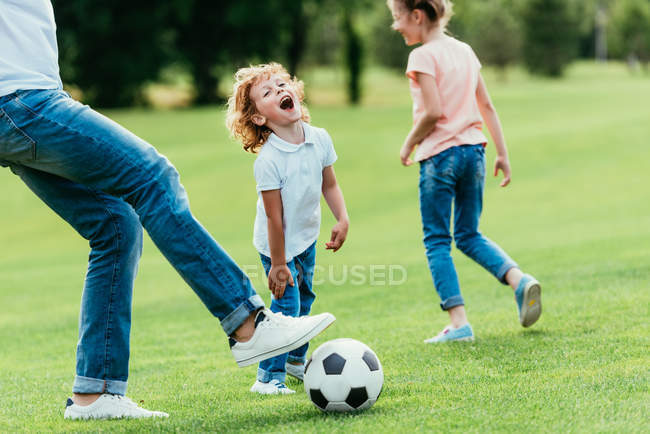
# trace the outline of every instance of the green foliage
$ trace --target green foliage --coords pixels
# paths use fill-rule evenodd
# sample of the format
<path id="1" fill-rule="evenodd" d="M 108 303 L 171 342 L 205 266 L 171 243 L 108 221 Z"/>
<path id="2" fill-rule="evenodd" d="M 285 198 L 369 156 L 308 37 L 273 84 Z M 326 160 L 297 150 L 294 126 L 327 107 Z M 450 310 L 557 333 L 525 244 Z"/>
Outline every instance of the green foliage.
<path id="1" fill-rule="evenodd" d="M 188 67 L 194 79 L 197 96 L 196 102 L 200 104 L 213 103 L 221 101 L 221 97 L 217 92 L 219 78 L 227 71 L 243 66 L 251 62 L 266 62 L 283 58 L 289 45 L 291 52 L 291 67 L 295 69 L 303 48 L 299 42 L 291 42 L 291 36 L 302 38 L 303 29 L 299 25 L 291 27 L 296 21 L 294 16 L 302 14 L 302 3 L 289 0 L 281 0 L 273 2 L 261 2 L 257 0 L 222 1 L 206 0 L 179 0 L 173 3 L 177 12 L 171 18 L 172 25 L 176 32 L 176 44 L 179 56 Z"/>
<path id="2" fill-rule="evenodd" d="M 350 103 L 357 104 L 361 101 L 361 76 L 363 60 L 363 47 L 361 38 L 357 29 L 355 28 L 351 11 L 347 8 L 344 13 L 343 26 L 343 30 L 345 37 L 345 63 L 347 68 L 348 80 L 348 98 Z"/>
<path id="3" fill-rule="evenodd" d="M 531 73 L 553 77 L 558 77 L 562 75 L 566 66 L 577 56 L 578 40 L 578 33 L 576 27 L 576 21 L 570 10 L 569 6 L 565 0 L 530 0 L 524 10 L 523 16 L 524 26 L 524 62 L 527 68 Z"/>
<path id="4" fill-rule="evenodd" d="M 157 78 L 160 68 L 168 61 L 172 46 L 171 33 L 164 23 L 170 10 L 169 5 L 152 0 L 145 0 L 137 2 L 126 0 L 103 1 L 65 0 L 53 0 L 58 27 L 61 72 L 64 82 L 83 88 L 85 102 L 104 107 L 126 106 L 138 102 L 142 83 Z"/>
<path id="5" fill-rule="evenodd" d="M 392 17 L 384 2 L 379 2 L 381 7 L 375 7 L 368 13 L 370 25 L 368 33 L 366 37 L 367 44 L 373 60 L 376 64 L 400 71 L 404 71 L 406 67 L 409 53 L 413 47 L 407 47 L 401 35 L 391 29 L 392 21 Z"/>
<path id="6" fill-rule="evenodd" d="M 342 33 L 340 29 L 340 13 L 338 5 L 329 2 L 325 2 L 318 8 L 318 12 L 311 23 L 307 38 L 307 46 L 305 56 L 305 63 L 309 65 L 334 65 L 338 63 L 343 44 L 343 40 Z"/>
<path id="7" fill-rule="evenodd" d="M 464 31 L 467 35 L 467 40 L 474 49 L 482 63 L 497 66 L 504 72 L 506 67 L 519 61 L 521 56 L 521 40 L 523 35 L 519 18 L 512 6 L 512 0 L 486 0 L 469 4 L 468 2 L 462 15 L 456 18 L 464 18 L 463 22 L 465 23 Z"/>
<path id="8" fill-rule="evenodd" d="M 610 34 L 610 41 L 614 49 L 622 57 L 635 58 L 646 65 L 650 60 L 650 1 L 646 0 L 619 0 L 613 7 L 610 27 L 617 31 Z"/>

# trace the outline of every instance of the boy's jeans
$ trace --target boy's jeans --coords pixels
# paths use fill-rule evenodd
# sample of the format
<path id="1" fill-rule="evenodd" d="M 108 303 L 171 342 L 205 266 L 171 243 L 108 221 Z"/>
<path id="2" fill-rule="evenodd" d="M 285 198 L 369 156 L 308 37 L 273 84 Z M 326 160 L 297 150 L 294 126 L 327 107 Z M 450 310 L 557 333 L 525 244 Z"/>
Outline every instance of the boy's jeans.
<path id="1" fill-rule="evenodd" d="M 447 310 L 455 306 L 464 305 L 455 268 L 450 254 L 451 248 L 450 222 L 452 203 L 454 201 L 454 238 L 456 245 L 460 250 L 487 270 L 505 285 L 506 272 L 517 265 L 500 247 L 485 237 L 478 231 L 479 219 L 481 214 L 485 173 L 485 153 L 483 145 L 465 145 L 450 148 L 428 159 L 421 162 L 419 188 L 425 247 L 429 266 L 435 286 L 441 300 L 441 309 Z"/>
<path id="2" fill-rule="evenodd" d="M 89 108 L 73 100 L 62 90 L 29 90 L 0 97 L 0 165 L 9 167 L 41 199 L 89 242 L 91 249 L 81 304 L 76 375 L 73 391 L 77 393 L 102 393 L 125 394 L 127 387 L 132 290 L 142 247 L 142 225 L 163 254 L 197 294 L 213 315 L 219 319 L 226 334 L 231 335 L 252 312 L 263 305 L 247 277 L 191 214 L 187 197 L 174 167 L 150 145 L 117 124 Z"/>
<path id="3" fill-rule="evenodd" d="M 294 280 L 294 286 L 287 285 L 283 297 L 279 299 L 273 298 L 270 309 L 274 312 L 280 312 L 285 315 L 294 317 L 308 315 L 316 296 L 313 290 L 313 279 L 316 253 L 315 242 L 310 247 L 292 259 L 287 265 L 291 272 Z M 290 352 L 262 361 L 259 365 L 257 377 L 259 381 L 267 383 L 274 379 L 282 383 L 285 381 L 286 373 L 285 365 L 287 361 L 304 363 L 308 347 L 308 343 Z M 271 259 L 261 253 L 260 255 L 267 277 L 271 267 Z"/>

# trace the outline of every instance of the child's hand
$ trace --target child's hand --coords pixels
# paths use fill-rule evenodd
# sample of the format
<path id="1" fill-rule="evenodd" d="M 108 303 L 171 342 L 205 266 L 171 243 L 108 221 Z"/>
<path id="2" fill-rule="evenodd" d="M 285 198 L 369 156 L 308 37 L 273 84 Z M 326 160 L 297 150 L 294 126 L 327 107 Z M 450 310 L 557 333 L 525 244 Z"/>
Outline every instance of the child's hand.
<path id="1" fill-rule="evenodd" d="M 409 166 L 413 164 L 413 161 L 409 158 L 413 151 L 414 147 L 415 146 L 409 146 L 406 142 L 402 147 L 400 151 L 400 159 L 403 165 L 405 166 Z"/>
<path id="2" fill-rule="evenodd" d="M 500 185 L 502 187 L 506 187 L 510 183 L 511 179 L 511 170 L 509 161 L 507 156 L 497 156 L 495 161 L 494 170 L 494 174 L 495 178 L 498 174 L 498 171 L 501 170 L 503 174 L 504 178 Z"/>
<path id="3" fill-rule="evenodd" d="M 342 246 L 346 239 L 349 226 L 349 223 L 346 221 L 341 221 L 336 224 L 333 228 L 331 234 L 331 238 L 329 242 L 326 242 L 326 249 L 331 250 L 335 252 Z"/>
<path id="4" fill-rule="evenodd" d="M 276 299 L 279 299 L 283 297 L 287 283 L 291 286 L 294 286 L 294 280 L 290 270 L 286 264 L 280 265 L 272 265 L 268 275 L 268 285 L 270 290 Z"/>

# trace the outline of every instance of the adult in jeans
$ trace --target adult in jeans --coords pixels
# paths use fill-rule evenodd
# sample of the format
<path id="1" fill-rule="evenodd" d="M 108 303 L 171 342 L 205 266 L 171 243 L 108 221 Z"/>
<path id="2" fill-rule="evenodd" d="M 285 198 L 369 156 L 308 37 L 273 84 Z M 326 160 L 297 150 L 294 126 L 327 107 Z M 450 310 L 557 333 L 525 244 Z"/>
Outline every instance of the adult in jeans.
<path id="1" fill-rule="evenodd" d="M 221 324 L 230 341 L 232 353 L 240 366 L 250 365 L 301 346 L 335 321 L 331 314 L 297 318 L 287 318 L 267 310 L 244 273 L 191 214 L 187 197 L 174 167 L 149 144 L 107 118 L 74 100 L 63 90 L 59 75 L 54 13 L 50 0 L 0 0 L 0 165 L 10 168 L 33 192 L 89 242 L 91 250 L 81 305 L 76 374 L 72 398 L 68 400 L 64 417 L 74 419 L 168 416 L 164 413 L 145 410 L 124 396 L 127 388 L 132 291 L 142 247 L 142 226 L 146 229 L 155 244 Z"/>

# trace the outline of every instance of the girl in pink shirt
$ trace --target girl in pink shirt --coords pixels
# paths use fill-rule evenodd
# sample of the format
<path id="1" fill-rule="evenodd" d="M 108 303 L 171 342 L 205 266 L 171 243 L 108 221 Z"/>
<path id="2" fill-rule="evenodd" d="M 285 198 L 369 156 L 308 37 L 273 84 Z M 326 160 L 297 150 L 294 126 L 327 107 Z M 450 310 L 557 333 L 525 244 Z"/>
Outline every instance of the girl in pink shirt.
<path id="1" fill-rule="evenodd" d="M 436 289 L 441 299 L 441 308 L 450 314 L 451 324 L 436 336 L 424 341 L 430 343 L 475 339 L 467 318 L 456 272 L 450 253 L 451 247 L 450 223 L 453 203 L 454 241 L 459 249 L 490 272 L 501 282 L 514 288 L 520 323 L 526 328 L 536 322 L 541 314 L 541 285 L 532 276 L 522 273 L 516 263 L 496 244 L 482 235 L 478 230 L 485 175 L 485 147 L 488 142 L 481 129 L 484 120 L 497 148 L 494 176 L 501 170 L 504 176 L 501 186 L 506 187 L 511 179 L 511 170 L 501 125 L 480 72 L 481 65 L 470 46 L 445 34 L 445 28 L 452 15 L 452 2 L 447 0 L 387 0 L 394 19 L 393 28 L 403 36 L 407 45 L 422 44 L 410 53 L 406 74 L 409 79 L 413 102 L 414 124 L 400 151 L 402 165 L 409 166 L 413 164 L 411 156 L 415 150 L 414 160 L 420 163 L 420 203 L 427 259 Z"/>

